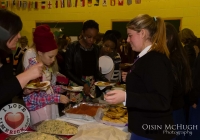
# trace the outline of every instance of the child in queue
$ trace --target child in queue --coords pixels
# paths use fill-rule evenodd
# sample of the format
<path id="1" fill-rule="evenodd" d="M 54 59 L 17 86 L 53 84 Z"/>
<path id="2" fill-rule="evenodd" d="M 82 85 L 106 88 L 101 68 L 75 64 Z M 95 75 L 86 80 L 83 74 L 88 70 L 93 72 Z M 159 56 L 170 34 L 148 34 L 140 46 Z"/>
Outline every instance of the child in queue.
<path id="1" fill-rule="evenodd" d="M 63 91 L 62 87 L 58 85 L 55 85 L 56 81 L 56 74 L 58 70 L 55 62 L 56 56 L 58 52 L 58 48 L 52 32 L 50 31 L 50 27 L 47 25 L 39 25 L 35 30 L 34 35 L 33 33 L 34 39 L 35 49 L 36 53 L 36 57 L 31 58 L 28 60 L 29 64 L 28 66 L 24 66 L 26 70 L 31 66 L 36 64 L 41 61 L 44 65 L 42 78 L 40 76 L 39 81 L 50 81 L 51 84 L 47 90 L 38 90 L 40 91 L 25 89 L 24 92 L 27 96 L 24 97 L 25 104 L 30 113 L 31 117 L 31 124 L 34 124 L 40 121 L 48 119 L 54 119 L 58 117 L 59 117 L 58 108 L 57 103 L 61 103 L 66 104 L 70 100 L 65 96 L 57 93 L 62 93 Z"/>

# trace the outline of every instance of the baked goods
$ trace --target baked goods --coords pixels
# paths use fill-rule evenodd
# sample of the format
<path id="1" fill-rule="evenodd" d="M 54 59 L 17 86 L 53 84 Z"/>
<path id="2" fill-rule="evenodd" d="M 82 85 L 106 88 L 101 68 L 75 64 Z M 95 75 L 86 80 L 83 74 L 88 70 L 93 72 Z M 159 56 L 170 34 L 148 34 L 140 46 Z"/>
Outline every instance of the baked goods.
<path id="1" fill-rule="evenodd" d="M 38 132 L 42 132 L 52 134 L 65 135 L 70 134 L 68 135 L 73 135 L 77 133 L 78 129 L 77 131 L 77 127 L 71 125 L 66 122 L 58 120 L 50 120 L 42 122 L 38 127 L 37 125 L 37 130 Z"/>
<path id="2" fill-rule="evenodd" d="M 112 122 L 114 123 L 118 123 L 122 124 L 127 123 L 128 119 L 127 109 L 124 108 L 119 106 L 113 107 L 114 106 L 110 107 L 107 111 L 105 111 L 103 116 L 102 119 L 104 121 Z"/>
<path id="3" fill-rule="evenodd" d="M 71 108 L 68 110 L 66 110 L 66 113 L 79 114 L 85 114 L 93 117 L 94 116 L 95 116 L 97 111 L 99 107 L 102 107 L 100 106 L 92 106 L 85 104 L 79 104 L 81 105 L 76 108 Z"/>
<path id="4" fill-rule="evenodd" d="M 63 140 L 61 138 L 51 135 L 43 133 L 37 132 L 30 132 L 28 133 L 24 133 L 16 137 L 14 140 Z"/>

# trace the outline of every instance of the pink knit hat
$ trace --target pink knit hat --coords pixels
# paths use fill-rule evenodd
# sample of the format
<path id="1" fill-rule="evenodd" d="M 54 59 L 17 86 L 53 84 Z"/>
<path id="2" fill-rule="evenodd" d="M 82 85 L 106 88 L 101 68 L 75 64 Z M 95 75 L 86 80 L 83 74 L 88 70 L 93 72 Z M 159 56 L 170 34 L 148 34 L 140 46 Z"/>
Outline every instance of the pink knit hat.
<path id="1" fill-rule="evenodd" d="M 42 52 L 49 52 L 49 51 L 57 49 L 58 47 L 54 38 L 54 36 L 52 32 L 50 31 L 50 27 L 47 25 L 39 25 L 41 26 L 37 26 L 34 33 L 33 34 L 34 39 L 33 37 L 33 39 L 36 46 L 36 50 Z"/>

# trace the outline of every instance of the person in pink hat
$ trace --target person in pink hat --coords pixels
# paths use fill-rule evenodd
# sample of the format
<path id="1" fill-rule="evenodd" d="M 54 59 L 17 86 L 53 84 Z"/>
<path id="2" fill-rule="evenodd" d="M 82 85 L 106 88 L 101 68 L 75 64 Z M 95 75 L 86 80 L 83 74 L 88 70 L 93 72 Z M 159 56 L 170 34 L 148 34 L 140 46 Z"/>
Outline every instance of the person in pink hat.
<path id="1" fill-rule="evenodd" d="M 64 92 L 61 86 L 59 85 L 55 85 L 56 83 L 56 74 L 58 70 L 57 68 L 57 64 L 55 63 L 56 59 L 56 56 L 58 52 L 58 47 L 54 38 L 54 34 L 50 31 L 50 27 L 47 25 L 41 25 L 37 27 L 36 27 L 35 31 L 33 34 L 33 39 L 35 47 L 36 55 L 36 57 L 33 57 L 28 60 L 29 64 L 25 69 L 29 69 L 29 67 L 38 63 L 38 62 L 42 62 L 44 65 L 42 78 L 39 78 L 40 83 L 42 81 L 50 81 L 51 85 L 49 86 L 51 87 L 46 90 L 41 90 L 39 91 L 26 89 L 24 92 L 27 96 L 24 97 L 25 104 L 27 108 L 30 112 L 31 118 L 31 124 L 34 124 L 43 120 L 50 119 L 55 119 L 59 116 L 57 103 L 61 103 L 65 104 L 70 101 L 69 100 L 66 96 L 59 94 L 60 93 Z"/>

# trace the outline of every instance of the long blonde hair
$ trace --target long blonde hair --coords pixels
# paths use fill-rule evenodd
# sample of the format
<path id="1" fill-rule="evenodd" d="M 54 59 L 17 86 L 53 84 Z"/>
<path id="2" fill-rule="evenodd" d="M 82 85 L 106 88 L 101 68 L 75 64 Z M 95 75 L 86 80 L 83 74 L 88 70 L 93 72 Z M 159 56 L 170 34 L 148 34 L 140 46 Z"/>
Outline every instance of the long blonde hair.
<path id="1" fill-rule="evenodd" d="M 166 29 L 165 25 L 164 20 L 159 17 L 152 17 L 147 14 L 141 14 L 134 18 L 127 24 L 127 28 L 135 31 L 139 32 L 143 29 L 145 29 L 149 31 L 149 38 L 152 44 L 151 49 L 149 50 L 154 50 L 156 51 L 165 54 L 169 59 L 169 54 L 170 54 L 166 44 Z"/>

